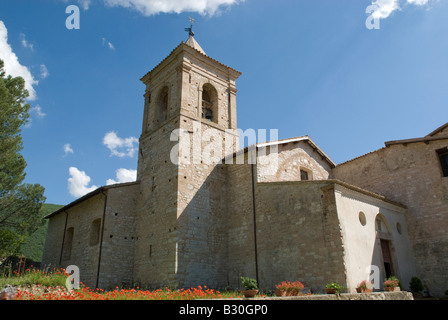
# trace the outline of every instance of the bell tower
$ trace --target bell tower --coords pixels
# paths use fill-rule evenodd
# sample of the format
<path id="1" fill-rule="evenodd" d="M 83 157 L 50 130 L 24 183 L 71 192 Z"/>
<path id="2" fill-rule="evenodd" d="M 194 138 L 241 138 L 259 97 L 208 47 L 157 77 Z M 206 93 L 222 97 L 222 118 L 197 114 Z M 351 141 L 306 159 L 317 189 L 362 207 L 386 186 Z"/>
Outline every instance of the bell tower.
<path id="1" fill-rule="evenodd" d="M 227 154 L 237 151 L 238 145 L 236 106 L 236 81 L 241 73 L 209 57 L 195 39 L 191 26 L 188 40 L 179 44 L 162 62 L 140 79 L 145 86 L 143 123 L 140 141 L 137 178 L 140 182 L 141 194 L 137 210 L 134 278 L 137 283 L 155 287 L 167 285 L 183 287 L 207 284 L 216 286 L 225 285 L 225 270 L 221 270 L 226 258 L 225 231 L 222 226 L 226 205 L 225 192 L 225 168 L 220 164 Z"/>

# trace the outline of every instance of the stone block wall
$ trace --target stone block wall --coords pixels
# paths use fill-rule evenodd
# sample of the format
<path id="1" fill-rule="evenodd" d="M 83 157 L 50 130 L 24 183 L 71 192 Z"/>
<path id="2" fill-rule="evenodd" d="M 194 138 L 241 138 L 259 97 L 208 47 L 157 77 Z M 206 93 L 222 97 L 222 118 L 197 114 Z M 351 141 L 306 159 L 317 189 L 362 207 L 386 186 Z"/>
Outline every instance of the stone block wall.
<path id="1" fill-rule="evenodd" d="M 102 221 L 105 197 L 102 193 L 89 198 L 75 206 L 70 208 L 54 217 L 50 219 L 43 259 L 43 264 L 50 264 L 65 268 L 70 265 L 76 265 L 80 271 L 80 281 L 90 287 L 95 287 L 97 278 L 99 250 L 100 230 L 97 225 L 93 226 L 95 220 L 100 221 L 99 227 Z"/>
<path id="2" fill-rule="evenodd" d="M 85 199 L 50 218 L 42 264 L 65 268 L 70 265 L 76 265 L 79 269 L 81 282 L 90 287 L 110 288 L 117 285 L 128 284 L 132 283 L 133 246 L 136 238 L 134 230 L 135 203 L 139 187 L 137 183 L 131 183 L 100 188 Z"/>
<path id="3" fill-rule="evenodd" d="M 171 132 L 178 126 L 179 116 L 166 121 L 149 134 L 143 135 L 140 139 L 139 166 L 139 176 L 140 186 L 136 217 L 136 229 L 137 239 L 135 243 L 134 259 L 134 281 L 141 286 L 159 287 L 176 285 L 176 266 L 177 198 L 178 179 L 185 179 L 179 175 L 177 166 L 170 160 L 170 153 L 176 142 L 170 140 Z"/>
<path id="4" fill-rule="evenodd" d="M 234 288 L 241 288 L 240 276 L 258 278 L 260 287 L 264 290 L 275 290 L 275 284 L 285 281 L 302 281 L 315 292 L 321 292 L 327 283 L 334 281 L 346 284 L 342 237 L 336 208 L 334 192 L 322 189 L 330 183 L 323 181 L 283 182 L 256 182 L 252 193 L 252 176 L 257 177 L 256 166 L 246 165 L 228 165 L 228 184 L 239 188 L 229 188 L 229 207 L 230 219 L 228 219 L 229 285 Z"/>
<path id="5" fill-rule="evenodd" d="M 334 191 L 322 189 L 329 183 L 314 181 L 299 182 L 259 183 L 256 189 L 257 244 L 260 285 L 265 288 L 273 290 L 276 284 L 282 281 L 301 281 L 314 292 L 321 292 L 327 283 L 334 281 L 346 286 L 344 258 L 344 249 L 342 245 L 342 236 L 336 209 Z"/>
<path id="6" fill-rule="evenodd" d="M 228 260 L 228 287 L 241 289 L 241 276 L 245 277 L 256 278 L 256 262 L 254 232 L 254 221 L 252 183 L 252 166 L 247 164 L 235 164 L 226 166 L 227 172 L 227 184 L 228 188 L 227 199 L 227 218 L 222 222 L 226 224 L 227 232 Z"/>
<path id="7" fill-rule="evenodd" d="M 178 286 L 185 287 L 204 285 L 223 288 L 227 286 L 227 235 L 226 222 L 228 218 L 227 187 L 227 173 L 224 165 L 219 164 L 225 154 L 225 139 L 231 139 L 237 144 L 237 136 L 228 136 L 219 125 L 212 124 L 207 121 L 182 115 L 180 119 L 180 127 L 188 134 L 182 137 L 189 140 L 187 159 L 181 157 L 178 168 L 179 172 L 177 199 L 177 269 L 176 276 Z M 213 134 L 206 134 L 211 130 Z"/>
<path id="8" fill-rule="evenodd" d="M 137 240 L 137 236 L 135 230 L 136 223 L 135 216 L 137 199 L 140 187 L 138 183 L 107 189 L 107 196 L 106 209 L 104 219 L 104 228 L 102 232 L 102 238 L 101 259 L 100 263 L 98 285 L 101 288 L 113 288 L 116 286 L 130 287 L 133 283 L 134 244 Z"/>

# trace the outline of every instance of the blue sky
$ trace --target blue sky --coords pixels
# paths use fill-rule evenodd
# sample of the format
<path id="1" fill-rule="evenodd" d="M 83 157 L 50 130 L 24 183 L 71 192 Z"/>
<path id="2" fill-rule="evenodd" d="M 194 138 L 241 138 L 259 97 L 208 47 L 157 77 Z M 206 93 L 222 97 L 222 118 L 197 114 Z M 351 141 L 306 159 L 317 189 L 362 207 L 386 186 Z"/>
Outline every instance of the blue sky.
<path id="1" fill-rule="evenodd" d="M 139 79 L 161 61 L 182 41 L 186 41 L 189 15 L 195 18 L 195 38 L 209 56 L 244 73 L 237 82 L 238 127 L 242 129 L 278 129 L 280 139 L 309 135 L 337 164 L 385 146 L 383 141 L 422 137 L 448 121 L 448 20 L 448 3 L 444 0 L 224 0 L 194 1 L 168 0 L 158 4 L 152 0 L 1 0 L 0 5 L 0 58 L 5 60 L 6 72 L 24 76 L 31 91 L 31 121 L 22 131 L 24 146 L 23 154 L 28 164 L 26 182 L 43 184 L 48 203 L 67 204 L 85 192 L 107 184 L 109 179 L 125 182 L 137 168 L 137 148 L 142 124 L 144 87 Z M 68 30 L 65 23 L 70 14 L 64 12 L 70 4 L 80 8 L 80 29 Z M 376 4 L 373 14 L 379 23 L 379 29 L 368 29 L 366 7 Z"/>

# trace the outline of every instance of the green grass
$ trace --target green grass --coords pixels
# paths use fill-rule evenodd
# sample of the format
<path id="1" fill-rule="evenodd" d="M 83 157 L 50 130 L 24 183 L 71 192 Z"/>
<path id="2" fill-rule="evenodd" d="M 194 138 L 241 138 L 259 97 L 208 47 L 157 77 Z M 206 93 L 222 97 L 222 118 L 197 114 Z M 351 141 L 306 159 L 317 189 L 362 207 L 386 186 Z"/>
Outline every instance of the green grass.
<path id="1" fill-rule="evenodd" d="M 65 282 L 67 278 L 64 273 L 58 270 L 54 272 L 50 273 L 46 273 L 39 270 L 32 269 L 28 269 L 21 274 L 14 273 L 10 276 L 0 278 L 0 287 L 3 288 L 7 284 L 14 286 L 24 286 L 35 285 L 39 284 L 43 286 L 53 287 L 56 286 L 65 286 Z"/>

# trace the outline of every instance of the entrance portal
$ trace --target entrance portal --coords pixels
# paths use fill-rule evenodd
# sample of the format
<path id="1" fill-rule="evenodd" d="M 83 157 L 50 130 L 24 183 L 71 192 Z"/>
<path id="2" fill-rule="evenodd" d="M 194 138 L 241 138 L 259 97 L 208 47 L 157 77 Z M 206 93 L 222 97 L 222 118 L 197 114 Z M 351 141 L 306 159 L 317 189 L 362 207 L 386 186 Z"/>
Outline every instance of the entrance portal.
<path id="1" fill-rule="evenodd" d="M 390 248 L 390 240 L 380 239 L 381 245 L 382 254 L 384 263 L 385 274 L 386 278 L 388 278 L 393 275 L 395 274 L 393 266 L 391 253 Z"/>

